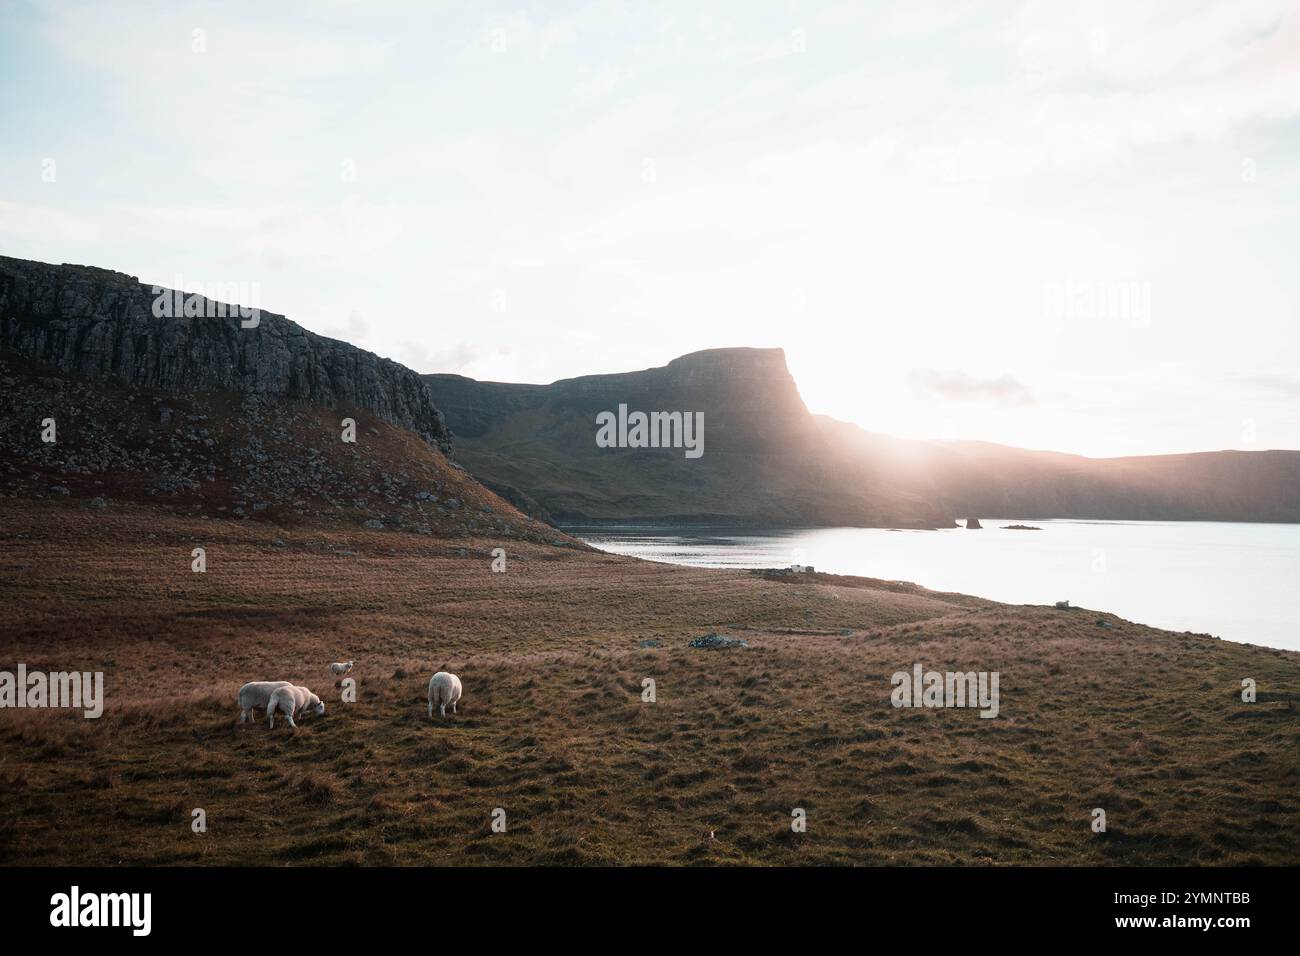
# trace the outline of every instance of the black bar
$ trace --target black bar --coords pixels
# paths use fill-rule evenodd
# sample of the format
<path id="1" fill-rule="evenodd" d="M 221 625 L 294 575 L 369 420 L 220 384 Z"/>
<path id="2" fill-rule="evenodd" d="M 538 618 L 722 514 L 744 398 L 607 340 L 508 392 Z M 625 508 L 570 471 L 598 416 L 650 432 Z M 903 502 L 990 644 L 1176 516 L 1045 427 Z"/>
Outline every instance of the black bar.
<path id="1" fill-rule="evenodd" d="M 541 945 L 538 933 L 597 931 L 656 933 L 700 920 L 726 932 L 729 943 L 751 936 L 759 943 L 773 932 L 773 921 L 825 932 L 838 929 L 874 940 L 927 939 L 944 946 L 964 939 L 1037 940 L 1048 926 L 1064 940 L 1124 937 L 1183 941 L 1197 936 L 1230 946 L 1260 931 L 1273 934 L 1293 929 L 1295 869 L 1101 868 L 686 869 L 522 868 L 332 869 L 286 868 L 98 869 L 0 869 L 0 917 L 6 934 L 38 934 L 54 941 L 75 932 L 84 944 L 112 937 L 134 943 L 131 927 L 53 927 L 52 897 L 78 887 L 80 894 L 150 893 L 150 940 L 247 943 L 249 933 L 304 932 L 310 940 L 363 936 L 430 933 L 442 917 L 474 947 L 507 934 Z M 1248 926 L 1160 926 L 1164 919 L 1248 919 Z M 1154 919 L 1153 926 L 1119 926 L 1118 919 Z"/>

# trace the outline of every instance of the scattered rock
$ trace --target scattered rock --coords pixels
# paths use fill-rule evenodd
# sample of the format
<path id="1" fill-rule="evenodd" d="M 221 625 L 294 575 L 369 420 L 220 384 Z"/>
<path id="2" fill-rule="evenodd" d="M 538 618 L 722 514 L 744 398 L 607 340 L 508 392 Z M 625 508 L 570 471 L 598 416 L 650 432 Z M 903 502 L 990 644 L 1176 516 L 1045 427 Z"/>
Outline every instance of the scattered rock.
<path id="1" fill-rule="evenodd" d="M 710 649 L 715 648 L 736 647 L 749 648 L 747 640 L 732 638 L 714 633 L 709 634 L 690 641 L 689 646 L 695 648 L 705 648 Z"/>
<path id="2" fill-rule="evenodd" d="M 1070 609 L 1070 603 L 1067 599 L 1063 601 L 1057 601 L 1055 604 L 1055 608 L 1060 609 Z"/>
<path id="3" fill-rule="evenodd" d="M 1003 530 L 1018 530 L 1039 531 L 1043 529 L 1040 527 L 1016 524 L 1015 525 L 1003 526 Z"/>
<path id="4" fill-rule="evenodd" d="M 658 639 L 647 639 L 639 642 L 638 646 L 641 648 L 656 648 L 662 646 L 662 641 Z"/>
<path id="5" fill-rule="evenodd" d="M 365 523 L 365 528 L 376 530 L 382 530 L 384 526 L 383 522 L 377 519 L 368 519 Z"/>
<path id="6" fill-rule="evenodd" d="M 975 530 L 982 529 L 982 525 L 977 518 L 966 518 L 965 528 Z"/>

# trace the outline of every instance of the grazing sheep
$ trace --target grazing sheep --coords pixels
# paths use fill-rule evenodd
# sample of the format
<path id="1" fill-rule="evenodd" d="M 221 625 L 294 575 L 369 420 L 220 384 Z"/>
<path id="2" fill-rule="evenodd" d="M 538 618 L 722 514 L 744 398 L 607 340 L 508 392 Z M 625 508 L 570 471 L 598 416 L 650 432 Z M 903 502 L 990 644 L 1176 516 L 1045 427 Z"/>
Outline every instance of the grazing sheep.
<path id="1" fill-rule="evenodd" d="M 317 716 L 323 716 L 325 712 L 324 703 L 306 687 L 291 685 L 275 688 L 266 707 L 269 727 L 273 729 L 276 712 L 286 715 L 290 728 L 296 727 L 294 716 L 300 717 L 309 712 Z"/>
<path id="2" fill-rule="evenodd" d="M 289 681 L 254 681 L 244 684 L 240 689 L 238 695 L 238 703 L 241 710 L 240 724 L 244 723 L 249 719 L 249 715 L 255 710 L 259 711 L 266 707 L 274 690 L 280 687 L 290 685 Z"/>
<path id="3" fill-rule="evenodd" d="M 441 715 L 445 717 L 446 707 L 449 703 L 456 714 L 456 705 L 462 694 L 462 685 L 460 679 L 454 674 L 440 671 L 431 678 L 428 685 L 428 714 L 432 719 L 434 706 L 438 706 Z"/>
<path id="4" fill-rule="evenodd" d="M 353 668 L 353 661 L 349 661 L 344 663 L 332 663 L 330 666 L 330 670 L 334 675 L 339 676 L 346 674 Z"/>

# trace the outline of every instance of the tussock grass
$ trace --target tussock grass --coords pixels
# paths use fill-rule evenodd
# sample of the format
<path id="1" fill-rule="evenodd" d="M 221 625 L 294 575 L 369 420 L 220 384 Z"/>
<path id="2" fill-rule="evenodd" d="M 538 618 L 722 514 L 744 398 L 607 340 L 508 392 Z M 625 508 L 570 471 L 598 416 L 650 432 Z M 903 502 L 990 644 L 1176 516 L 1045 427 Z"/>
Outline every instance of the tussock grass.
<path id="1" fill-rule="evenodd" d="M 1300 861 L 1300 719 L 1283 699 L 1245 706 L 1237 696 L 1243 676 L 1272 693 L 1300 689 L 1300 654 L 1150 629 L 1091 612 L 1008 606 L 886 582 L 818 575 L 797 585 L 740 572 L 672 568 L 593 553 L 508 542 L 509 571 L 490 572 L 491 540 L 465 542 L 466 557 L 437 539 L 399 533 L 290 529 L 183 518 L 138 507 L 94 519 L 59 504 L 25 503 L 8 509 L 0 532 L 1 668 L 105 670 L 105 715 L 97 721 L 54 711 L 0 711 L 0 862 L 7 864 L 487 865 L 688 864 L 1294 864 Z M 889 706 L 890 675 L 919 661 L 933 669 L 1001 671 L 1001 716 L 983 721 L 975 710 L 901 710 Z M 308 685 L 327 702 L 326 717 L 268 731 L 264 717 L 240 727 L 235 691 L 246 680 L 276 678 Z M 438 668 L 458 672 L 466 690 L 456 717 L 427 719 L 424 686 Z M 358 702 L 344 705 L 328 662 L 355 658 Z M 751 649 L 695 650 L 686 642 L 711 630 L 746 638 Z M 208 547 L 209 573 L 189 572 L 191 541 Z M 1090 831 L 1093 807 L 1107 810 L 1108 833 Z M 191 833 L 191 810 L 206 809 L 208 833 Z M 790 831 L 794 807 L 807 810 L 807 833 Z M 657 703 L 640 701 L 644 677 L 656 680 Z M 507 811 L 507 832 L 490 830 L 495 807 Z M 323 555 L 339 536 L 356 556 Z"/>

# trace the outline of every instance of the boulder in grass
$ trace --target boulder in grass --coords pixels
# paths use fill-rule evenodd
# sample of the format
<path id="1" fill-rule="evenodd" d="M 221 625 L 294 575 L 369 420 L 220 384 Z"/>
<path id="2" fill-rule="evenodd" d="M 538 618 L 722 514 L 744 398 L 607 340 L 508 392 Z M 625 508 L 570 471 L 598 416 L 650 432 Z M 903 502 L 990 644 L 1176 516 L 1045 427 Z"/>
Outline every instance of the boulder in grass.
<path id="1" fill-rule="evenodd" d="M 747 641 L 713 633 L 704 636 L 694 639 L 689 643 L 689 647 L 711 649 L 715 648 L 738 647 L 746 648 L 750 646 Z"/>

